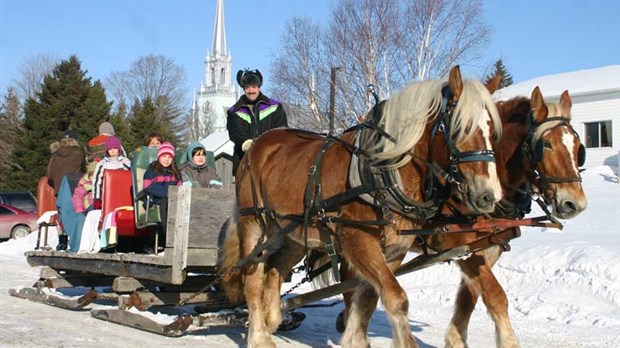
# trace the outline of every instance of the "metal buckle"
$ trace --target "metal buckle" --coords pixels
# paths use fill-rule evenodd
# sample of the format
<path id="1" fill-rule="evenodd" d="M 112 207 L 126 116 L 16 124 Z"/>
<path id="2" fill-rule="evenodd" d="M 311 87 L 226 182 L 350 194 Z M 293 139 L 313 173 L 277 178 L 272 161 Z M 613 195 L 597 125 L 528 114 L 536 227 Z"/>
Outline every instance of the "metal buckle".
<path id="1" fill-rule="evenodd" d="M 325 247 L 328 255 L 331 256 L 335 256 L 336 254 L 336 252 L 333 244 L 331 243 L 327 244 L 325 244 Z"/>

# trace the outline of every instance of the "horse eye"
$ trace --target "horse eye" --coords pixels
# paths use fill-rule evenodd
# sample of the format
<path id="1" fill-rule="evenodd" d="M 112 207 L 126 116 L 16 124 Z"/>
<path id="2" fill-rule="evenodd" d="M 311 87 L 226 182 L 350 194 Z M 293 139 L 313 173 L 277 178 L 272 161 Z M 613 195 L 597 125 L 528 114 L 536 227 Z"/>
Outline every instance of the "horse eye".
<path id="1" fill-rule="evenodd" d="M 544 141 L 544 147 L 550 149 L 552 148 L 551 143 L 548 141 Z"/>

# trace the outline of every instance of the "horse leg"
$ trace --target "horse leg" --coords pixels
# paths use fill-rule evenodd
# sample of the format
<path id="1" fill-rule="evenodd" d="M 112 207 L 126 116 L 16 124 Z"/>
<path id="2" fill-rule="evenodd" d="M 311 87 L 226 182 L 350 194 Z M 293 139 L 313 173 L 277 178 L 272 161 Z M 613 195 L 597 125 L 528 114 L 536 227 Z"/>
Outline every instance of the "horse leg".
<path id="1" fill-rule="evenodd" d="M 469 258 L 458 263 L 462 271 L 462 278 L 456 298 L 454 313 L 445 337 L 445 347 L 467 347 L 467 331 L 470 318 L 478 299 L 478 295 L 481 295 L 490 316 L 496 327 L 496 341 L 497 347 L 520 347 L 510 322 L 508 314 L 508 302 L 505 292 L 490 269 L 496 262 L 501 254 L 499 247 L 494 247 L 475 254 Z"/>
<path id="2" fill-rule="evenodd" d="M 265 347 L 274 348 L 276 347 L 270 336 L 271 332 L 267 328 L 266 321 L 265 306 L 263 302 L 265 290 L 265 263 L 262 262 L 257 264 L 246 266 L 243 274 L 244 294 L 249 313 L 248 344 L 248 348 L 261 348 Z M 242 232 L 244 237 L 241 243 L 241 256 L 243 257 L 249 254 L 257 243 L 260 235 L 260 229 L 255 219 L 248 217 L 241 217 L 239 223 L 239 227 Z"/>
<path id="3" fill-rule="evenodd" d="M 343 250 L 343 255 L 360 277 L 368 282 L 376 293 L 380 294 L 382 302 L 393 330 L 393 347 L 418 348 L 418 344 L 411 333 L 408 320 L 408 301 L 406 293 L 398 283 L 383 254 L 378 240 L 370 234 L 356 230 L 348 229 L 343 231 L 342 237 L 343 241 L 341 245 Z M 349 309 L 347 324 L 342 339 L 342 347 L 364 347 L 368 345 L 367 332 L 367 321 L 376 306 L 376 301 L 362 303 L 354 293 L 352 297 L 353 303 L 360 303 L 361 309 L 354 305 Z M 365 290 L 356 294 L 367 293 Z"/>
<path id="4" fill-rule="evenodd" d="M 264 299 L 266 315 L 265 320 L 269 331 L 273 332 L 278 328 L 282 321 L 281 303 L 280 294 L 281 288 L 284 281 L 292 269 L 304 256 L 304 249 L 296 244 L 286 239 L 283 247 L 275 254 L 270 257 L 268 265 L 269 269 L 267 272 L 265 284 L 266 288 Z"/>

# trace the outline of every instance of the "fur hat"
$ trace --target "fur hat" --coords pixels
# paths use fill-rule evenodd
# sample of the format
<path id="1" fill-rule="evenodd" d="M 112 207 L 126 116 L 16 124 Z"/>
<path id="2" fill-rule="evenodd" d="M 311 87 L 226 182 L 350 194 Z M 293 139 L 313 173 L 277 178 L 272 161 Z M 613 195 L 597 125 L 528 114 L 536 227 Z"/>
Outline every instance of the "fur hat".
<path id="1" fill-rule="evenodd" d="M 99 127 L 99 134 L 114 135 L 115 135 L 115 131 L 113 125 L 109 122 L 103 122 Z"/>
<path id="2" fill-rule="evenodd" d="M 263 79 L 262 75 L 258 69 L 252 70 L 244 69 L 246 70 L 239 70 L 237 74 L 237 81 L 240 86 L 244 88 L 248 86 L 256 86 L 261 87 L 262 85 Z"/>
<path id="3" fill-rule="evenodd" d="M 169 142 L 164 142 L 159 146 L 157 154 L 157 160 L 161 156 L 165 154 L 168 154 L 174 158 L 175 156 L 175 149 L 173 145 Z"/>
<path id="4" fill-rule="evenodd" d="M 119 149 L 120 152 L 122 149 L 121 143 L 119 139 L 117 137 L 113 136 L 110 136 L 106 138 L 105 143 L 105 150 L 106 152 L 111 149 Z"/>
<path id="5" fill-rule="evenodd" d="M 65 130 L 63 134 L 63 138 L 69 138 L 73 139 L 78 140 L 78 136 L 76 132 L 72 130 L 68 129 L 69 130 Z"/>

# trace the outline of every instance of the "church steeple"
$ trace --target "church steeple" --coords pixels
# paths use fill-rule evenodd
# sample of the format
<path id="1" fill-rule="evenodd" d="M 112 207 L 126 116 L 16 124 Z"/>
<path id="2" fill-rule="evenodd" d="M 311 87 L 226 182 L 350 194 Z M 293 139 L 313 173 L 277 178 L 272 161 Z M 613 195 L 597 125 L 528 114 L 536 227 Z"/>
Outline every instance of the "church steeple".
<path id="1" fill-rule="evenodd" d="M 204 65 L 205 69 L 204 81 L 201 85 L 198 93 L 197 108 L 198 114 L 201 119 L 211 119 L 215 131 L 225 130 L 226 120 L 226 110 L 236 102 L 237 94 L 235 91 L 235 83 L 232 76 L 232 57 L 227 46 L 225 28 L 223 0 L 217 0 L 216 6 L 212 46 L 206 53 Z"/>
<path id="2" fill-rule="evenodd" d="M 213 39 L 212 50 L 211 54 L 214 56 L 222 55 L 226 55 L 228 54 L 225 29 L 224 19 L 223 4 L 223 0 L 217 0 L 215 21 L 214 26 L 214 34 Z"/>

